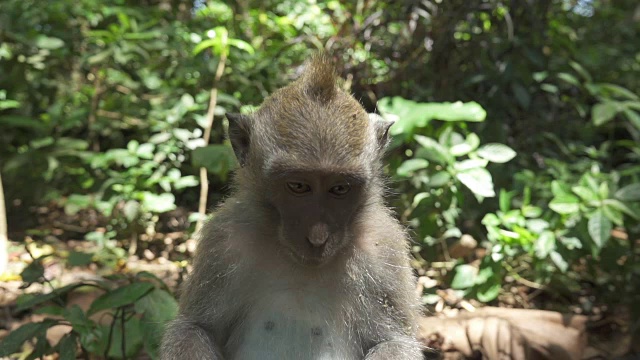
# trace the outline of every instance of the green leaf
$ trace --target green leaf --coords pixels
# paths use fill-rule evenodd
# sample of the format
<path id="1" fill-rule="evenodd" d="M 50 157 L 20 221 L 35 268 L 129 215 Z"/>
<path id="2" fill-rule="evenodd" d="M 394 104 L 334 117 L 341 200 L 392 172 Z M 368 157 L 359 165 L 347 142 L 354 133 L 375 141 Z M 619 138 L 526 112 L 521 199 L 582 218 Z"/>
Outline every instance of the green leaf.
<path id="1" fill-rule="evenodd" d="M 83 286 L 83 284 L 71 284 L 60 288 L 56 289 L 49 293 L 45 294 L 26 294 L 20 295 L 16 301 L 17 305 L 15 310 L 19 312 L 31 308 L 35 306 L 60 297 L 64 295 L 68 292 L 73 290 L 76 288 Z"/>
<path id="2" fill-rule="evenodd" d="M 582 244 L 581 240 L 575 237 L 567 237 L 561 236 L 559 239 L 563 246 L 565 246 L 568 250 L 581 249 L 582 249 Z"/>
<path id="3" fill-rule="evenodd" d="M 38 258 L 40 259 L 35 259 L 28 265 L 24 268 L 20 275 L 24 283 L 28 284 L 35 283 L 43 281 L 44 275 L 44 267 L 42 264 L 42 258 Z"/>
<path id="4" fill-rule="evenodd" d="M 194 176 L 193 175 L 189 175 L 180 178 L 175 181 L 173 185 L 174 189 L 179 190 L 184 188 L 197 186 L 199 183 L 198 179 Z"/>
<path id="5" fill-rule="evenodd" d="M 566 82 L 567 83 L 575 86 L 578 87 L 580 86 L 580 82 L 577 79 L 577 78 L 570 74 L 566 73 L 558 73 L 557 76 L 560 79 Z"/>
<path id="6" fill-rule="evenodd" d="M 412 135 L 415 129 L 425 127 L 431 120 L 480 122 L 484 121 L 486 117 L 486 111 L 478 104 L 474 102 L 464 103 L 460 102 L 452 103 L 420 103 L 399 97 L 381 98 L 378 104 L 378 108 L 382 115 L 387 118 L 392 117 L 396 122 L 390 131 L 392 135 L 407 134 Z"/>
<path id="7" fill-rule="evenodd" d="M 495 300 L 498 296 L 501 290 L 501 284 L 499 278 L 493 278 L 492 281 L 488 281 L 479 285 L 477 289 L 477 299 L 481 302 L 486 303 Z"/>
<path id="8" fill-rule="evenodd" d="M 483 168 L 473 168 L 456 174 L 456 178 L 468 188 L 476 195 L 484 197 L 494 197 L 495 195 L 492 178 L 489 172 Z"/>
<path id="9" fill-rule="evenodd" d="M 591 189 L 591 188 L 584 186 L 574 186 L 571 190 L 576 194 L 584 201 L 588 202 L 590 201 L 594 201 L 598 200 L 598 194 Z"/>
<path id="10" fill-rule="evenodd" d="M 625 202 L 635 202 L 640 201 L 640 183 L 633 183 L 622 188 L 618 190 L 615 194 L 615 198 Z"/>
<path id="11" fill-rule="evenodd" d="M 6 115 L 4 116 L 0 116 L 0 125 L 5 126 L 10 128 L 12 127 L 38 130 L 38 131 L 46 129 L 47 125 L 41 121 L 29 117 L 17 115 Z"/>
<path id="12" fill-rule="evenodd" d="M 569 64 L 579 75 L 581 75 L 586 82 L 592 82 L 592 79 L 590 75 L 584 68 L 582 65 L 574 61 L 570 61 Z"/>
<path id="13" fill-rule="evenodd" d="M 124 215 L 128 222 L 132 223 L 135 219 L 137 219 L 140 214 L 140 209 L 141 205 L 138 201 L 134 200 L 128 200 L 124 205 L 122 209 L 122 211 Z"/>
<path id="14" fill-rule="evenodd" d="M 48 328 L 57 324 L 58 320 L 47 319 L 41 322 L 28 323 L 21 326 L 15 330 L 11 331 L 0 343 L 0 357 L 7 357 L 15 353 L 19 352 L 23 344 L 27 341 L 45 334 Z"/>
<path id="15" fill-rule="evenodd" d="M 91 205 L 93 201 L 92 197 L 88 195 L 72 194 L 66 199 L 64 207 L 65 213 L 68 215 L 76 215 L 80 211 L 84 209 L 88 209 Z"/>
<path id="16" fill-rule="evenodd" d="M 568 186 L 564 183 L 557 180 L 553 180 L 551 184 L 551 188 L 553 196 L 560 196 L 571 195 L 571 192 Z M 598 190 L 593 190 L 596 191 Z"/>
<path id="17" fill-rule="evenodd" d="M 175 200 L 175 196 L 171 193 L 164 193 L 159 195 L 149 192 L 144 192 L 142 197 L 142 201 L 141 205 L 148 211 L 156 213 L 162 213 L 170 211 L 176 208 Z"/>
<path id="18" fill-rule="evenodd" d="M 541 216 L 543 211 L 540 207 L 529 205 L 522 207 L 522 215 L 528 218 L 536 218 Z"/>
<path id="19" fill-rule="evenodd" d="M 580 201 L 576 196 L 568 194 L 562 195 L 556 195 L 549 204 L 549 208 L 556 212 L 560 214 L 573 214 L 579 211 L 579 205 Z"/>
<path id="20" fill-rule="evenodd" d="M 621 109 L 617 102 L 610 101 L 606 101 L 595 105 L 592 110 L 592 121 L 596 126 L 600 126 L 612 120 Z"/>
<path id="21" fill-rule="evenodd" d="M 206 168 L 208 172 L 215 174 L 222 177 L 226 176 L 228 172 L 235 168 L 236 164 L 235 156 L 230 146 L 228 146 L 217 144 L 216 144 L 198 148 L 191 153 L 193 166 Z"/>
<path id="22" fill-rule="evenodd" d="M 165 324 L 176 316 L 178 311 L 178 305 L 174 297 L 166 291 L 158 289 L 154 289 L 146 296 L 145 296 L 135 303 L 135 309 L 138 314 L 142 314 L 141 325 L 143 341 L 145 350 L 154 359 L 159 357 L 159 349 Z"/>
<path id="23" fill-rule="evenodd" d="M 81 334 L 86 334 L 90 332 L 94 327 L 95 323 L 89 319 L 80 307 L 75 303 L 71 308 L 65 309 L 64 314 L 64 318 L 70 322 L 73 327 L 74 331 Z"/>
<path id="24" fill-rule="evenodd" d="M 488 162 L 487 160 L 481 159 L 468 159 L 454 163 L 454 169 L 459 172 L 461 172 L 477 168 L 483 168 L 487 166 Z"/>
<path id="25" fill-rule="evenodd" d="M 440 171 L 429 177 L 428 186 L 436 188 L 444 186 L 451 180 L 451 176 L 448 172 L 444 171 Z"/>
<path id="26" fill-rule="evenodd" d="M 526 226 L 531 232 L 539 234 L 548 229 L 550 225 L 549 222 L 543 219 L 533 218 L 535 219 L 530 219 L 526 220 Z"/>
<path id="27" fill-rule="evenodd" d="M 14 108 L 18 108 L 20 105 L 20 103 L 18 101 L 14 100 L 0 100 L 0 110 L 2 110 Z"/>
<path id="28" fill-rule="evenodd" d="M 453 157 L 449 153 L 447 149 L 439 143 L 433 139 L 425 136 L 419 135 L 415 135 L 414 138 L 422 148 L 416 151 L 416 156 L 424 157 L 430 160 L 440 164 L 445 165 L 453 161 Z"/>
<path id="29" fill-rule="evenodd" d="M 396 172 L 398 176 L 406 177 L 410 177 L 415 171 L 427 168 L 429 164 L 428 160 L 416 158 L 418 159 L 410 159 L 403 162 L 398 168 Z"/>
<path id="30" fill-rule="evenodd" d="M 509 147 L 503 144 L 495 143 L 490 143 L 480 147 L 477 152 L 479 156 L 485 159 L 495 163 L 505 163 L 511 160 L 516 156 L 516 152 Z"/>
<path id="31" fill-rule="evenodd" d="M 68 265 L 73 266 L 84 266 L 89 264 L 92 263 L 93 255 L 92 253 L 87 253 L 75 251 L 70 251 L 68 258 L 67 256 L 67 261 Z"/>
<path id="32" fill-rule="evenodd" d="M 628 108 L 624 108 L 623 112 L 627 118 L 636 129 L 640 130 L 640 114 L 636 111 Z"/>
<path id="33" fill-rule="evenodd" d="M 567 261 L 563 258 L 561 254 L 556 251 L 552 251 L 550 254 L 550 258 L 552 261 L 558 268 L 561 272 L 565 273 L 568 269 L 569 265 Z"/>
<path id="34" fill-rule="evenodd" d="M 49 306 L 45 306 L 35 309 L 33 312 L 36 314 L 42 314 L 58 316 L 63 316 L 64 310 L 65 309 L 61 306 L 57 305 L 47 305 Z"/>
<path id="35" fill-rule="evenodd" d="M 76 360 L 77 340 L 77 335 L 74 333 L 69 333 L 62 338 L 59 343 L 59 360 Z"/>
<path id="36" fill-rule="evenodd" d="M 53 37 L 49 37 L 42 35 L 41 35 L 37 37 L 35 44 L 38 48 L 50 50 L 54 50 L 60 48 L 64 46 L 64 41 L 58 38 Z"/>
<path id="37" fill-rule="evenodd" d="M 601 209 L 607 218 L 617 225 L 622 226 L 623 224 L 623 215 L 621 211 L 615 207 L 610 204 L 605 204 L 605 205 L 601 207 Z"/>
<path id="38" fill-rule="evenodd" d="M 196 55 L 208 48 L 219 48 L 221 45 L 221 39 L 219 38 L 215 38 L 211 39 L 207 39 L 197 44 L 194 48 L 192 52 L 193 55 Z"/>
<path id="39" fill-rule="evenodd" d="M 591 216 L 588 222 L 588 231 L 594 243 L 598 249 L 602 249 L 606 244 L 611 234 L 612 226 L 612 222 L 607 218 L 602 210 L 596 210 Z"/>
<path id="40" fill-rule="evenodd" d="M 615 199 L 607 199 L 603 202 L 606 208 L 613 208 L 621 212 L 626 214 L 633 219 L 636 220 L 640 221 L 640 214 L 639 214 L 627 206 L 627 205 L 620 201 Z M 617 224 L 620 225 L 622 224 Z"/>
<path id="41" fill-rule="evenodd" d="M 430 193 L 426 192 L 420 192 L 414 196 L 412 203 L 412 207 L 414 208 L 418 206 L 422 201 L 430 197 L 431 195 Z"/>
<path id="42" fill-rule="evenodd" d="M 140 321 L 137 317 L 128 317 L 124 323 L 125 357 L 128 359 L 135 359 L 143 345 L 142 332 Z M 108 351 L 108 358 L 113 358 L 122 359 L 123 356 L 122 351 L 122 322 L 119 315 L 113 327 L 113 331 L 110 344 Z M 93 339 L 93 344 L 92 348 L 88 348 L 91 352 L 101 354 L 105 352 L 109 338 L 110 326 L 104 325 L 99 327 L 99 337 Z M 84 344 L 86 348 L 85 343 L 91 339 L 87 337 Z"/>
<path id="43" fill-rule="evenodd" d="M 517 101 L 522 108 L 527 109 L 529 106 L 531 101 L 531 97 L 528 91 L 525 87 L 520 84 L 516 83 L 512 84 L 512 89 L 515 97 Z"/>
<path id="44" fill-rule="evenodd" d="M 541 259 L 545 259 L 551 252 L 551 251 L 555 250 L 556 245 L 556 239 L 554 233 L 550 231 L 545 231 L 540 234 L 534 245 L 535 252 L 537 258 Z"/>
<path id="45" fill-rule="evenodd" d="M 454 276 L 452 280 L 451 287 L 454 289 L 466 289 L 471 287 L 475 284 L 478 273 L 478 269 L 472 265 L 464 264 L 462 265 L 458 265 L 454 270 Z"/>
<path id="46" fill-rule="evenodd" d="M 250 54 L 253 55 L 255 52 L 254 48 L 248 43 L 242 40 L 238 39 L 229 39 L 228 42 L 229 45 L 245 51 Z"/>
<path id="47" fill-rule="evenodd" d="M 452 155 L 457 157 L 466 155 L 477 148 L 480 143 L 480 139 L 475 133 L 471 133 L 466 137 L 465 141 L 454 145 L 450 147 L 450 152 Z"/>
<path id="48" fill-rule="evenodd" d="M 135 302 L 154 288 L 153 284 L 145 282 L 140 282 L 138 283 L 133 283 L 103 294 L 92 303 L 88 312 L 89 316 L 99 311 L 126 306 Z"/>

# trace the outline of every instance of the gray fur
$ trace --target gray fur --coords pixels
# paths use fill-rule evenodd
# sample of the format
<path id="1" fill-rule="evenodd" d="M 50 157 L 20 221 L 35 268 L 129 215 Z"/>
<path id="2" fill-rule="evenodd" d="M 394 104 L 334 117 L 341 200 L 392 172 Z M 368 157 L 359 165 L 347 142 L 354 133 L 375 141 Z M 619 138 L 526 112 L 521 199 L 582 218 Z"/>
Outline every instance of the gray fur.
<path id="1" fill-rule="evenodd" d="M 271 95 L 255 114 L 244 116 L 229 116 L 231 142 L 242 166 L 236 173 L 234 194 L 220 207 L 198 235 L 199 241 L 191 273 L 182 290 L 179 317 L 167 326 L 162 346 L 162 360 L 184 359 L 273 359 L 288 360 L 423 359 L 421 348 L 415 338 L 419 308 L 412 269 L 409 265 L 408 236 L 384 204 L 381 159 L 388 137 L 389 123 L 377 117 L 368 115 L 355 100 L 335 86 L 335 72 L 324 56 L 313 58 L 301 79 Z M 274 195 L 282 187 L 274 186 L 275 176 L 284 177 L 293 169 L 307 176 L 315 188 L 308 201 L 322 201 L 350 208 L 346 219 L 335 219 L 323 212 L 313 215 L 311 211 L 299 214 L 300 219 L 286 217 L 286 195 Z M 327 198 L 316 189 L 344 173 L 357 174 L 366 180 L 357 193 L 354 189 L 353 201 Z M 315 217 L 324 224 L 321 229 L 332 232 L 325 244 L 301 245 L 300 252 L 291 254 L 286 245 L 304 239 L 305 229 L 312 228 L 316 221 L 304 226 L 305 217 Z M 322 249 L 316 265 L 306 265 L 304 254 L 313 254 L 318 246 Z M 291 233 L 282 232 L 292 222 L 304 225 Z M 299 254 L 302 260 L 292 261 Z M 312 77 L 320 79 L 315 85 Z"/>

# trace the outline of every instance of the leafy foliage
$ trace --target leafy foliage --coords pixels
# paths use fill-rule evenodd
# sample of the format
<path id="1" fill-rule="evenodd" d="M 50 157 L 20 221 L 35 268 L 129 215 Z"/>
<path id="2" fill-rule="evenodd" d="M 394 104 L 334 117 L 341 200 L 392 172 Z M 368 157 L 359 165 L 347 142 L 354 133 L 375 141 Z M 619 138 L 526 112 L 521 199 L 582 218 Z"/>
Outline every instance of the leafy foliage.
<path id="1" fill-rule="evenodd" d="M 574 302 L 587 283 L 594 298 L 615 308 L 640 302 L 640 261 L 640 69 L 638 62 L 640 30 L 637 1 L 549 1 L 504 3 L 496 0 L 383 2 L 297 1 L 168 1 L 90 0 L 64 1 L 5 0 L 0 3 L 0 163 L 12 226 L 31 216 L 27 209 L 49 203 L 62 208 L 70 216 L 98 215 L 102 226 L 77 234 L 97 249 L 91 253 L 71 251 L 65 261 L 69 267 L 97 263 L 118 270 L 127 255 L 151 249 L 137 243 L 161 230 L 165 213 L 196 208 L 199 167 L 210 172 L 211 205 L 225 196 L 235 159 L 225 138 L 224 112 L 248 112 L 273 91 L 299 74 L 301 63 L 316 49 L 329 49 L 336 58 L 345 89 L 355 94 L 368 111 L 378 111 L 394 123 L 387 170 L 394 195 L 390 200 L 404 223 L 409 225 L 416 241 L 413 251 L 417 273 L 436 277 L 437 286 L 485 303 L 499 301 L 515 284 Z M 74 358 L 79 350 L 98 357 L 132 357 L 142 350 L 155 359 L 162 325 L 175 315 L 175 301 L 164 285 L 147 273 L 68 285 L 37 296 L 25 295 L 17 303 L 17 311 L 34 310 L 52 318 L 20 327 L 3 340 L 0 357 L 20 350 L 24 341 L 35 343 L 31 358 L 56 351 L 64 358 Z M 32 261 L 22 272 L 23 288 L 46 282 L 45 256 Z M 92 288 L 103 292 L 87 311 L 66 305 L 66 295 Z M 52 347 L 44 339 L 45 330 L 60 323 L 71 324 L 74 330 Z M 471 252 L 456 254 L 452 249 L 465 238 L 478 239 Z M 204 142 L 208 110 L 215 116 L 210 143 Z M 223 76 L 216 82 L 215 72 L 222 57 L 228 58 Z M 109 325 L 95 321 L 94 314 L 109 313 Z M 439 288 L 425 289 L 425 303 L 430 303 Z M 209 109 L 213 87 L 217 92 L 216 106 Z"/>

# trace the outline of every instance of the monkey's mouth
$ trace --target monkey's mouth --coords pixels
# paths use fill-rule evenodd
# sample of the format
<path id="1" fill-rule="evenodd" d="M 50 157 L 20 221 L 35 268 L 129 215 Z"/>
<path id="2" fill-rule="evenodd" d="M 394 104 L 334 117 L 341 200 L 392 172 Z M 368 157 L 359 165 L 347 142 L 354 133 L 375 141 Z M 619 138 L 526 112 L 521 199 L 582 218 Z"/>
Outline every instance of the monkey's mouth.
<path id="1" fill-rule="evenodd" d="M 284 245 L 284 251 L 291 260 L 298 265 L 302 266 L 311 267 L 320 267 L 326 264 L 331 260 L 331 256 L 325 256 L 321 253 L 315 254 L 305 254 L 300 252 L 293 249 L 288 246 Z"/>

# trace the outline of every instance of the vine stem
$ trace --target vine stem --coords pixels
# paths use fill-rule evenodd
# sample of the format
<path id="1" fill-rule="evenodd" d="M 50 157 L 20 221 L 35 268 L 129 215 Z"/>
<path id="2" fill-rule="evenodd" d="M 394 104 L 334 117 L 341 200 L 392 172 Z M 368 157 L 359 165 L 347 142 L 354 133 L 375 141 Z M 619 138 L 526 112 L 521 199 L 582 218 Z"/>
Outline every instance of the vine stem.
<path id="1" fill-rule="evenodd" d="M 214 116 L 215 108 L 217 104 L 218 86 L 224 72 L 228 53 L 228 49 L 223 49 L 216 71 L 214 84 L 210 92 L 210 99 L 207 114 L 207 125 L 204 129 L 204 133 L 203 137 L 206 147 L 209 143 L 214 120 Z M 206 214 L 209 185 L 207 169 L 204 167 L 199 168 L 200 176 L 200 192 L 198 213 L 199 214 L 195 229 L 196 233 L 199 232 L 203 225 Z M 224 45 L 227 41 L 226 38 L 222 40 Z"/>

